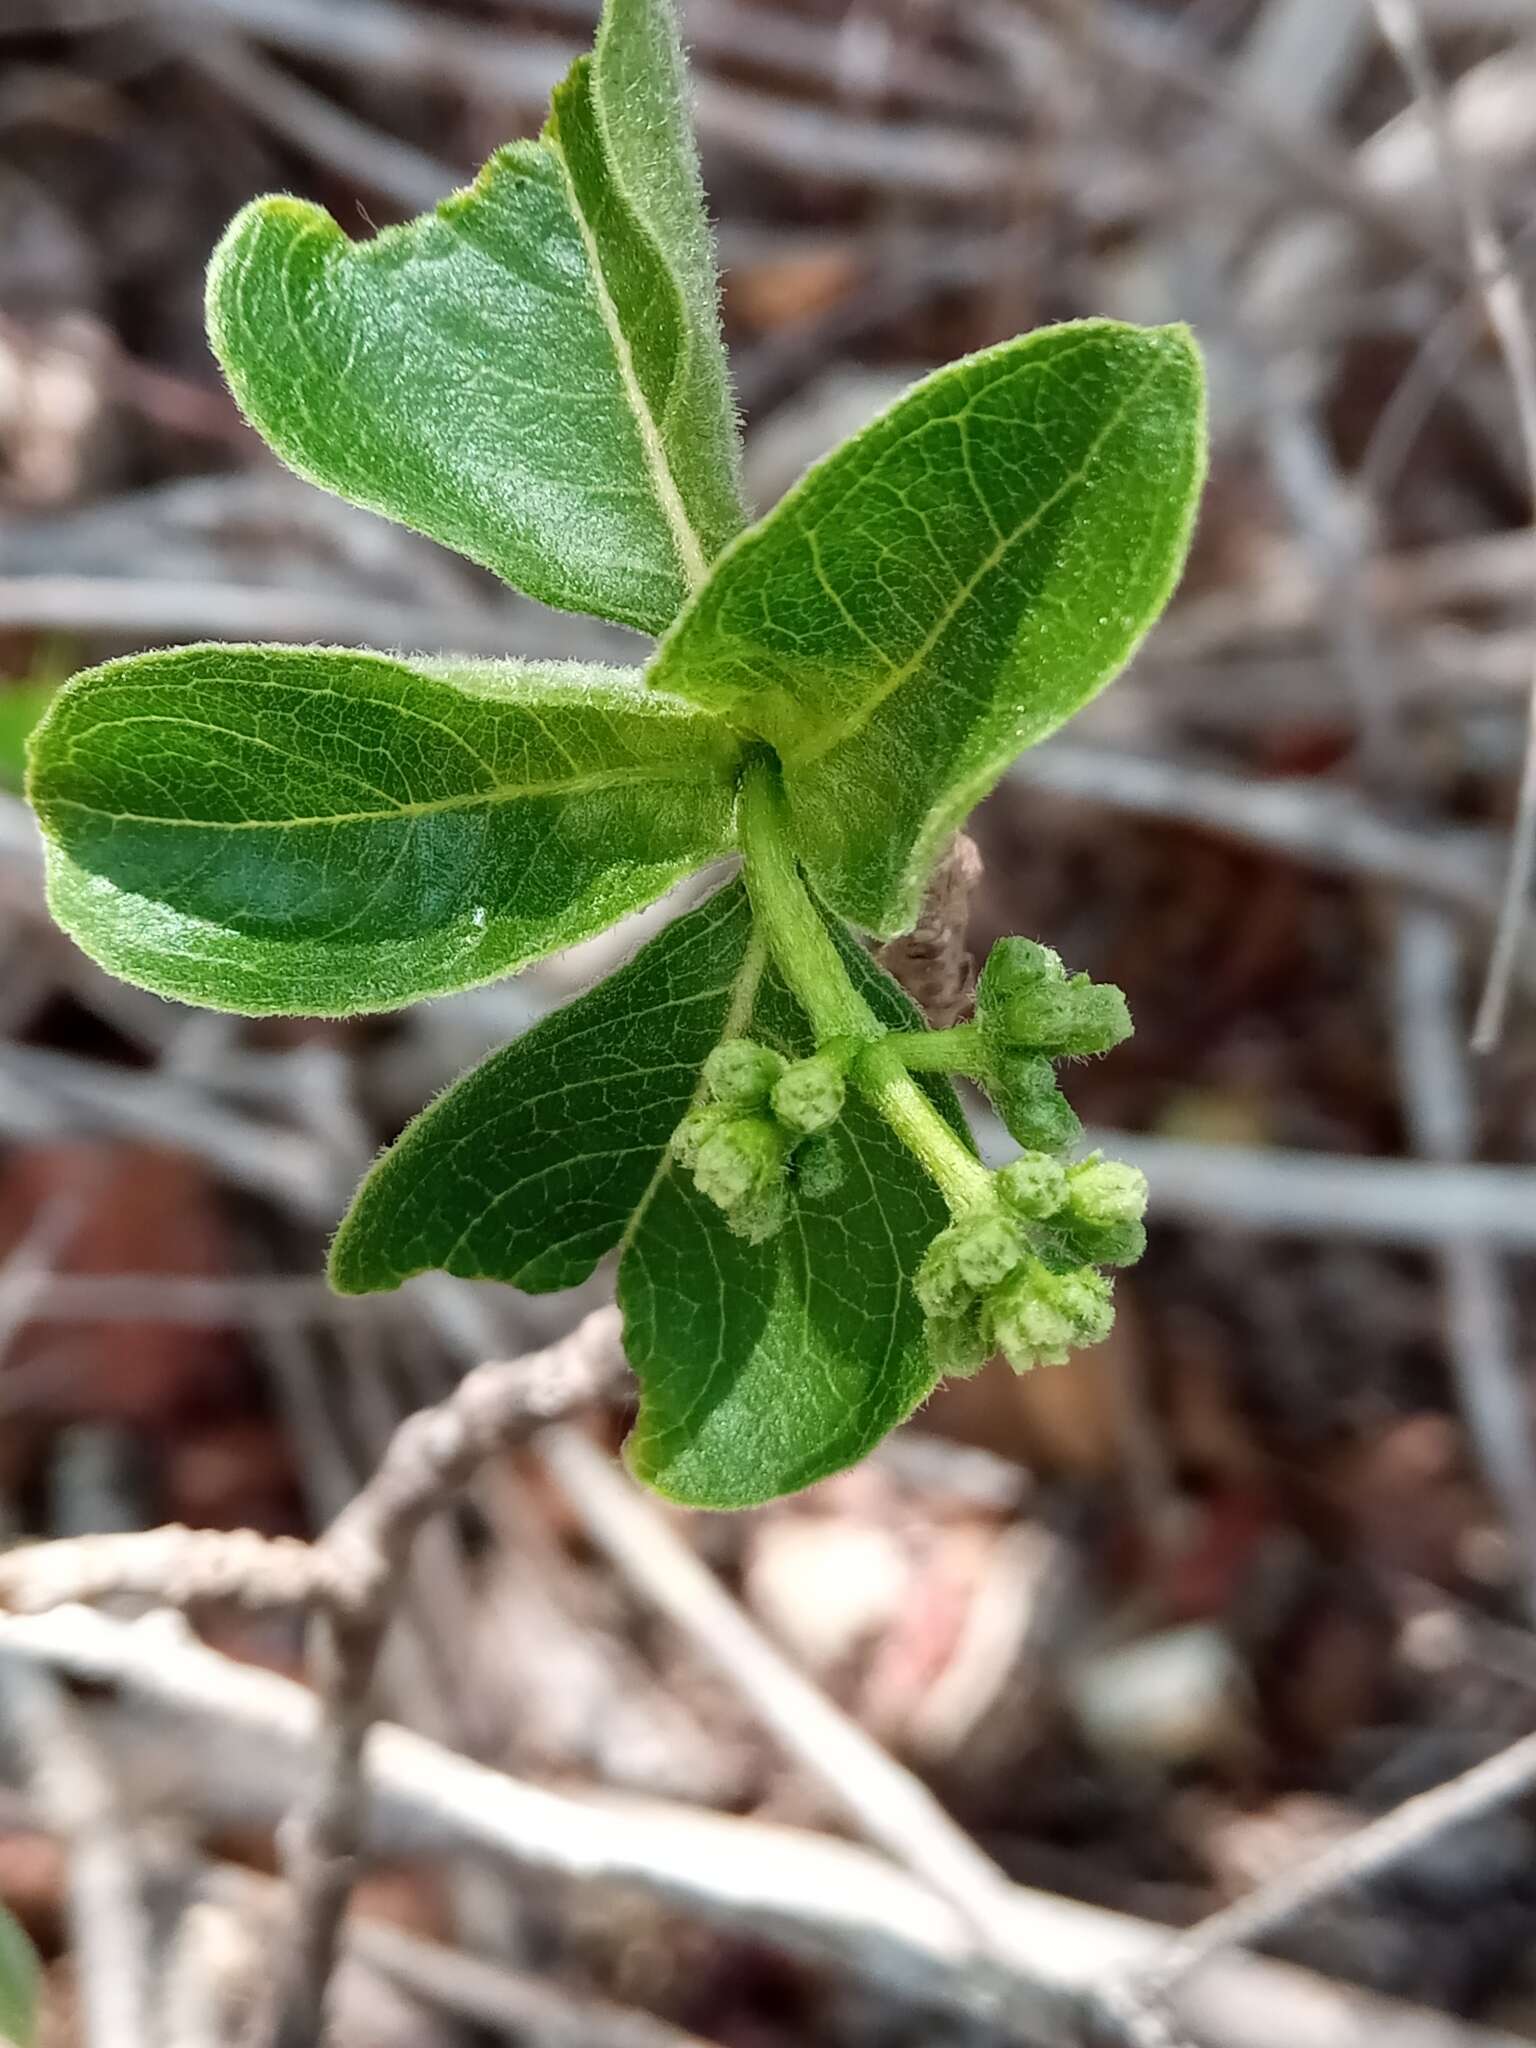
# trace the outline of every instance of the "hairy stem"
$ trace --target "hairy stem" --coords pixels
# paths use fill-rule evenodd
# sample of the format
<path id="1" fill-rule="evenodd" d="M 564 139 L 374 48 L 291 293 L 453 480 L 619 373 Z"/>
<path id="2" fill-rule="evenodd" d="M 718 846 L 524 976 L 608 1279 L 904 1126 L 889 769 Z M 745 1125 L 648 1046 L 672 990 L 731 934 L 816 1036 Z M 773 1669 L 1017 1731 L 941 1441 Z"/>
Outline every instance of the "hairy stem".
<path id="1" fill-rule="evenodd" d="M 884 1042 L 910 1072 L 937 1071 L 962 1074 L 977 1079 L 986 1071 L 985 1049 L 978 1027 L 972 1023 L 943 1030 L 891 1033 Z"/>
<path id="2" fill-rule="evenodd" d="M 798 871 L 785 828 L 783 802 L 776 763 L 764 755 L 750 762 L 742 784 L 740 829 L 747 885 L 754 910 L 778 970 L 808 1015 L 819 1043 L 847 1035 L 870 1041 L 852 1068 L 856 1085 L 931 1176 L 957 1215 L 989 1196 L 990 1176 L 956 1136 L 908 1071 L 908 1065 L 853 986 L 839 953 Z M 893 1034 L 894 1041 L 903 1042 L 909 1034 Z"/>

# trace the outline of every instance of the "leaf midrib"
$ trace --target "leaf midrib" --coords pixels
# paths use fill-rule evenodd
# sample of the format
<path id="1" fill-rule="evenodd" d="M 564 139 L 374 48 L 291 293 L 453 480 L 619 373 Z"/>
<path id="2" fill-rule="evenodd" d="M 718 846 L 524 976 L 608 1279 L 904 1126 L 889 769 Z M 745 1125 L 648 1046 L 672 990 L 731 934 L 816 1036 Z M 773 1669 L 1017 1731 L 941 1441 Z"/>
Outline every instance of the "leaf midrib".
<path id="1" fill-rule="evenodd" d="M 622 386 L 632 414 L 657 502 L 670 533 L 684 578 L 691 592 L 700 589 L 708 577 L 708 560 L 701 541 L 693 525 L 671 467 L 659 425 L 641 387 L 630 344 L 609 288 L 597 240 L 584 210 L 563 148 L 551 137 L 549 145 L 561 171 L 573 219 L 585 251 L 599 313 L 611 345 Z M 609 156 L 608 170 L 618 184 L 617 172 Z M 599 134 L 607 155 L 607 144 L 598 122 Z"/>
<path id="2" fill-rule="evenodd" d="M 810 766 L 865 729 L 886 700 L 914 678 L 984 581 L 999 568 L 1013 549 L 1069 494 L 1084 483 L 1106 442 L 1116 433 L 1165 366 L 1159 361 L 1148 370 L 1099 430 L 1080 465 L 1008 533 L 1001 535 L 977 569 L 960 585 L 916 650 L 902 663 L 892 665 L 887 675 L 843 720 L 818 728 L 804 747 L 785 746 L 782 751 L 786 765 Z M 830 599 L 840 607 L 841 602 L 825 581 L 817 564 L 817 574 Z M 811 543 L 818 528 L 802 529 Z M 1040 365 L 1041 372 L 1054 371 L 1056 364 Z M 954 417 L 963 421 L 969 405 Z"/>
<path id="3" fill-rule="evenodd" d="M 650 769 L 636 769 L 540 783 L 500 784 L 439 799 L 393 805 L 385 809 L 266 819 L 215 820 L 108 811 L 79 799 L 53 795 L 49 802 L 49 812 L 74 811 L 107 823 L 214 832 L 294 830 L 334 828 L 348 825 L 405 822 L 514 801 L 554 797 L 574 797 L 615 788 L 662 784 L 706 788 L 718 785 L 724 794 L 730 785 L 723 778 L 690 770 L 666 773 Z"/>

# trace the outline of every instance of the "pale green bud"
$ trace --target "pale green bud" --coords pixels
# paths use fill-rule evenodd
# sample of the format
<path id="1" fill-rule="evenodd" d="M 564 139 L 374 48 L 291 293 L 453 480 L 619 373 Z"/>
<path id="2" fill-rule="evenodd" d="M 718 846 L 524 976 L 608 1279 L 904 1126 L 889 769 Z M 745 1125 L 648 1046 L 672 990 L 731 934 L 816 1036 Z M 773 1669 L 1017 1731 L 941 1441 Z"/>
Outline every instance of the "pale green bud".
<path id="1" fill-rule="evenodd" d="M 1097 1344 L 1108 1336 L 1114 1321 L 1112 1283 L 1090 1265 L 1055 1278 L 1050 1294 L 1055 1306 L 1071 1327 L 1075 1344 L 1085 1346 Z"/>
<path id="2" fill-rule="evenodd" d="M 1052 1216 L 1062 1207 L 1067 1195 L 1067 1172 L 1058 1160 L 1042 1152 L 1027 1152 L 995 1173 L 994 1181 L 999 1197 L 1011 1211 L 1027 1220 L 1042 1221 Z"/>
<path id="3" fill-rule="evenodd" d="M 1037 1052 L 1055 1057 L 1106 1051 L 1130 1035 L 1131 1023 L 1123 993 L 1111 984 L 1098 984 L 1082 973 L 1068 979 L 1058 956 L 1048 948 L 1022 938 L 1007 938 L 996 943 L 983 969 L 977 989 L 977 1020 L 996 1057 L 1006 1049 Z"/>
<path id="4" fill-rule="evenodd" d="M 919 1303 L 929 1317 L 940 1319 L 953 1317 L 967 1310 L 975 1301 L 977 1290 L 961 1273 L 957 1257 L 957 1231 L 952 1228 L 941 1233 L 930 1245 L 919 1267 L 913 1285 Z"/>
<path id="5" fill-rule="evenodd" d="M 694 1164 L 694 1178 L 701 1193 L 726 1212 L 762 1194 L 775 1183 L 783 1168 L 787 1149 L 779 1132 L 765 1117 L 739 1116 L 722 1123 L 700 1146 Z"/>
<path id="6" fill-rule="evenodd" d="M 786 1062 L 779 1053 L 750 1039 L 738 1038 L 724 1041 L 712 1049 L 705 1062 L 703 1072 L 706 1087 L 716 1102 L 742 1108 L 756 1108 L 765 1103 L 774 1084 L 785 1070 Z"/>
<path id="7" fill-rule="evenodd" d="M 847 1093 L 843 1065 L 834 1057 L 824 1052 L 790 1064 L 772 1087 L 771 1103 L 774 1114 L 788 1129 L 797 1134 L 811 1134 L 825 1129 L 841 1114 Z"/>
<path id="8" fill-rule="evenodd" d="M 1066 1265 L 1086 1264 L 1125 1267 L 1135 1264 L 1145 1252 L 1147 1237 L 1145 1225 L 1139 1221 L 1105 1225 L 1088 1225 L 1065 1208 L 1049 1220 L 1050 1237 L 1060 1248 Z"/>
<path id="9" fill-rule="evenodd" d="M 1003 1002 L 1038 987 L 1063 984 L 1066 978 L 1064 964 L 1056 951 L 1038 942 L 1017 935 L 999 939 L 989 952 L 978 981 L 978 1009 L 990 1009 Z"/>
<path id="10" fill-rule="evenodd" d="M 969 1216 L 955 1226 L 952 1232 L 955 1265 L 962 1280 L 977 1294 L 1000 1285 L 1024 1258 L 1026 1249 L 1024 1238 L 1016 1226 L 998 1210 Z"/>
<path id="11" fill-rule="evenodd" d="M 1015 1141 L 1028 1150 L 1061 1153 L 1077 1143 L 1083 1131 L 1080 1121 L 1058 1087 L 1050 1061 L 1041 1055 L 1008 1052 L 997 1059 L 983 1082 L 1006 1128 Z"/>
<path id="12" fill-rule="evenodd" d="M 995 1029 L 1011 1044 L 1057 1057 L 1105 1052 L 1131 1035 L 1132 1026 L 1124 994 L 1112 984 L 1095 984 L 1085 975 L 1063 983 L 1043 983 L 1004 1002 L 995 1020 Z"/>
<path id="13" fill-rule="evenodd" d="M 931 1361 L 938 1374 L 947 1377 L 967 1377 L 981 1369 L 990 1354 L 990 1348 L 983 1333 L 981 1316 L 973 1306 L 968 1310 L 952 1316 L 930 1317 L 925 1322 L 925 1332 Z"/>
<path id="14" fill-rule="evenodd" d="M 767 1241 L 781 1229 L 787 1218 L 789 1199 L 784 1179 L 780 1177 L 772 1180 L 742 1201 L 725 1211 L 725 1220 L 732 1233 L 754 1244 Z"/>
<path id="15" fill-rule="evenodd" d="M 687 1168 L 692 1169 L 704 1144 L 733 1113 L 717 1103 L 698 1107 L 688 1113 L 673 1133 L 670 1142 L 671 1155 Z"/>
<path id="16" fill-rule="evenodd" d="M 827 1132 L 809 1138 L 795 1148 L 793 1156 L 796 1182 L 799 1189 L 808 1199 L 819 1200 L 835 1195 L 844 1182 L 846 1169 L 843 1151 L 836 1137 Z"/>
<path id="17" fill-rule="evenodd" d="M 1016 1371 L 1027 1371 L 1038 1365 L 1065 1364 L 1074 1338 L 1073 1325 L 1040 1283 L 1049 1278 L 1040 1268 L 1030 1268 L 1018 1275 L 988 1301 L 986 1318 L 994 1346 L 1002 1352 Z"/>
<path id="18" fill-rule="evenodd" d="M 1112 1226 L 1141 1222 L 1145 1212 L 1149 1190 L 1143 1171 L 1123 1162 L 1105 1160 L 1095 1156 L 1068 1170 L 1068 1204 L 1074 1217 L 1091 1226 Z"/>

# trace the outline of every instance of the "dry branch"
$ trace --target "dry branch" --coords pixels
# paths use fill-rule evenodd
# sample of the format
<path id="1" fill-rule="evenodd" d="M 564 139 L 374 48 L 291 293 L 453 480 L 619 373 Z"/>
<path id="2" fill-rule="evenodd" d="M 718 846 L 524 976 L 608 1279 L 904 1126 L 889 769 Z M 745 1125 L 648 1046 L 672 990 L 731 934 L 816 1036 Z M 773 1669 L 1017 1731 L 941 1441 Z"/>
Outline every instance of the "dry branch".
<path id="1" fill-rule="evenodd" d="M 1528 1618 L 1536 1613 L 1536 1455 L 1528 1390 L 1517 1343 L 1515 1307 L 1507 1275 L 1491 1244 L 1477 1236 L 1447 1242 L 1439 1256 L 1449 1352 L 1461 1408 L 1480 1466 L 1506 1518 L 1517 1549 Z M 1406 1123 L 1421 1156 L 1449 1162 L 1470 1159 L 1475 1151 L 1476 1113 L 1458 997 L 1460 950 L 1455 928 L 1443 913 L 1421 906 L 1405 906 L 1395 918 L 1396 999 L 1394 1021 Z"/>
<path id="2" fill-rule="evenodd" d="M 151 1932 L 131 1830 L 126 1826 L 117 1780 L 89 1727 L 53 1671 L 18 1659 L 0 1659 L 0 1719 L 20 1755 L 23 1774 L 43 1824 L 63 1841 L 69 1861 L 68 1913 L 84 2035 L 91 2048 L 152 2048 L 150 1972 Z"/>
<path id="3" fill-rule="evenodd" d="M 598 1310 L 547 1350 L 510 1362 L 487 1363 L 471 1371 L 444 1402 L 411 1415 L 398 1429 L 372 1479 L 326 1530 L 315 1547 L 323 1562 L 313 1651 L 322 1708 L 318 1747 L 305 1794 L 285 1823 L 280 1843 L 291 1893 L 286 1909 L 287 1930 L 274 1975 L 271 2019 L 257 2036 L 279 2048 L 311 2048 L 320 2035 L 341 1922 L 355 1879 L 366 1831 L 363 1749 L 373 1718 L 372 1694 L 378 1658 L 409 1552 L 424 1519 L 450 1499 L 483 1461 L 546 1424 L 610 1395 L 625 1369 L 615 1310 Z"/>
<path id="4" fill-rule="evenodd" d="M 574 1429 L 555 1429 L 542 1440 L 540 1452 L 592 1537 L 617 1570 L 684 1633 L 696 1653 L 719 1671 L 782 1745 L 870 1839 L 896 1858 L 957 1910 L 991 1954 L 996 1952 L 1006 1924 L 1008 1884 L 1001 1870 L 947 1814 L 928 1788 L 895 1760 L 766 1638 L 693 1551 L 601 1452 Z"/>
<path id="5" fill-rule="evenodd" d="M 961 2014 L 974 2013 L 975 1951 L 963 1920 L 931 1891 L 865 1849 L 797 1831 L 669 1806 L 569 1796 L 517 1781 L 396 1726 L 377 1727 L 367 1753 L 370 1844 L 376 1853 L 398 1856 L 476 1852 L 534 1884 L 626 1885 L 717 1930 L 781 1944 L 899 1996 Z M 211 1819 L 268 1824 L 287 1803 L 310 1754 L 317 1712 L 312 1695 L 290 1680 L 227 1660 L 159 1617 L 129 1624 L 80 1608 L 0 1621 L 0 1646 L 103 1689 L 86 1707 L 100 1739 L 145 1781 L 174 1770 L 176 1800 Z M 1240 1955 L 1219 1955 L 1176 1991 L 1175 2014 L 1195 2039 L 1229 2048 L 1516 2048 L 1512 2038 L 1324 1980 L 1302 1970 Z M 1116 1973 L 1144 1969 L 1167 1949 L 1166 1928 L 1016 1886 L 1010 1892 L 1011 1974 L 1040 2011 L 1035 2043 L 1072 2041 L 1079 2001 Z M 230 1742 L 239 1743 L 242 1771 L 229 1771 Z"/>
<path id="6" fill-rule="evenodd" d="M 1480 851 L 1448 835 L 1397 824 L 1352 792 L 1308 782 L 1250 781 L 1218 769 L 1077 743 L 1053 741 L 1023 756 L 1008 773 L 1014 785 L 1075 798 L 1094 804 L 1193 825 L 1321 869 L 1423 895 L 1482 918 L 1491 916 L 1496 895 L 1496 877 Z"/>
<path id="7" fill-rule="evenodd" d="M 1506 368 L 1513 397 L 1532 518 L 1536 521 L 1536 338 L 1519 283 L 1512 269 L 1482 179 L 1461 145 L 1442 93 L 1415 0 L 1371 0 L 1383 35 L 1397 56 L 1427 126 L 1441 174 L 1457 205 L 1473 280 Z M 1476 1050 L 1491 1051 L 1500 1037 L 1529 910 L 1529 899 L 1536 868 L 1536 670 L 1533 666 L 1528 735 L 1507 878 L 1495 930 L 1493 948 L 1472 1037 Z"/>

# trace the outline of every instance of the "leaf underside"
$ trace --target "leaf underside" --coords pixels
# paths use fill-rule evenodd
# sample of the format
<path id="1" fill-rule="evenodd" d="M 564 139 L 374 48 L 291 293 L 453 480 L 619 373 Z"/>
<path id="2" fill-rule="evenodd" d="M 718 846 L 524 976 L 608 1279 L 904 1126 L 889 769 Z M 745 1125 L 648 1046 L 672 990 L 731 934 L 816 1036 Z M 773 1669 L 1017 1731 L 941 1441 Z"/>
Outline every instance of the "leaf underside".
<path id="1" fill-rule="evenodd" d="M 305 648 L 201 647 L 119 661 L 78 678 L 60 695 L 33 742 L 31 794 L 49 842 L 49 901 L 57 919 L 101 965 L 161 994 L 242 1013 L 343 1014 L 382 1009 L 489 979 L 603 929 L 730 845 L 737 746 L 714 722 L 640 688 L 625 673 L 561 663 L 456 665 Z"/>
<path id="2" fill-rule="evenodd" d="M 438 1268 L 463 1278 L 497 1280 L 536 1292 L 575 1286 L 617 1242 L 650 1186 L 661 1155 L 697 1088 L 699 1067 L 721 1034 L 753 923 L 744 890 L 736 883 L 677 919 L 616 972 L 483 1061 L 416 1118 L 363 1181 L 330 1252 L 332 1283 L 348 1294 L 393 1288 L 417 1272 Z"/>
<path id="3" fill-rule="evenodd" d="M 793 1054 L 811 1048 L 808 1022 L 764 960 L 743 886 L 735 882 L 672 924 L 618 973 L 485 1062 L 415 1121 L 365 1182 L 332 1247 L 332 1281 L 348 1293 L 387 1287 L 431 1266 L 538 1290 L 575 1285 L 622 1239 L 619 1288 L 628 1353 L 643 1386 L 640 1416 L 626 1453 L 638 1474 L 667 1495 L 697 1505 L 731 1507 L 771 1498 L 855 1461 L 929 1392 L 935 1380 L 907 1277 L 946 1218 L 941 1198 L 881 1120 L 854 1101 L 832 1135 L 843 1171 L 836 1191 L 813 1197 L 796 1188 L 786 1229 L 763 1246 L 740 1241 L 667 1158 L 667 1140 L 696 1094 L 700 1065 L 720 1037 L 747 1032 Z M 898 989 L 850 942 L 844 942 L 850 971 L 882 1023 L 910 1029 L 916 1015 Z M 963 1129 L 951 1090 L 939 1083 L 934 1096 Z"/>
<path id="4" fill-rule="evenodd" d="M 544 135 L 499 151 L 472 186 L 420 219 L 355 245 L 323 209 L 286 196 L 255 201 L 232 222 L 209 270 L 209 336 L 241 408 L 278 455 L 309 480 L 447 544 L 545 603 L 661 632 L 741 523 L 737 442 L 671 0 L 634 0 L 608 12 L 593 57 L 580 60 L 558 90 Z"/>
<path id="5" fill-rule="evenodd" d="M 1119 670 L 1166 600 L 1184 559 L 1203 465 L 1203 389 L 1199 359 L 1187 331 L 1087 321 L 1030 334 L 937 372 L 814 470 L 772 513 L 735 543 L 664 642 L 650 672 L 657 686 L 705 705 L 772 743 L 780 755 L 798 854 L 830 905 L 866 929 L 887 934 L 909 926 L 936 850 L 1020 751 L 1058 727 Z"/>

